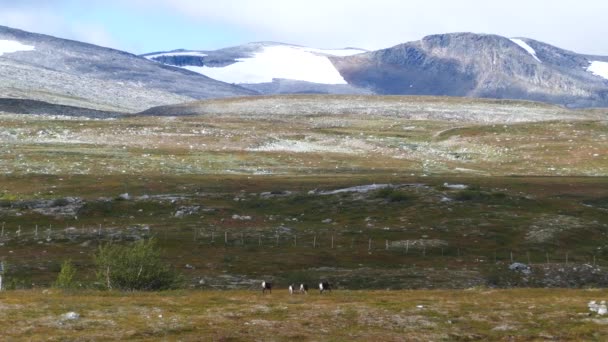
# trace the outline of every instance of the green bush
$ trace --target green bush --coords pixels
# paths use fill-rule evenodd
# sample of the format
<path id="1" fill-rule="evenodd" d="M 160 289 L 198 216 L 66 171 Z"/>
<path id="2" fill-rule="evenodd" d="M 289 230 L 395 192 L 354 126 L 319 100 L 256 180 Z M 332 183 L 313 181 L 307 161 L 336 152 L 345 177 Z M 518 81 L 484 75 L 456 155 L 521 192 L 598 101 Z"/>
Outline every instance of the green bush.
<path id="1" fill-rule="evenodd" d="M 406 193 L 390 187 L 388 187 L 376 191 L 374 198 L 375 197 L 376 198 L 383 199 L 389 202 L 403 202 L 408 200 L 411 198 Z"/>
<path id="2" fill-rule="evenodd" d="M 130 246 L 123 246 L 110 243 L 100 246 L 94 257 L 97 279 L 101 283 L 108 289 L 117 289 L 130 291 L 141 290 L 150 291 L 171 289 L 179 286 L 182 281 L 181 276 L 168 265 L 162 261 L 159 248 L 158 248 L 154 239 L 141 240 Z"/>
<path id="3" fill-rule="evenodd" d="M 76 270 L 71 261 L 67 260 L 62 263 L 60 272 L 56 280 L 53 285 L 53 287 L 63 289 L 72 289 L 77 287 L 77 283 L 75 281 Z"/>

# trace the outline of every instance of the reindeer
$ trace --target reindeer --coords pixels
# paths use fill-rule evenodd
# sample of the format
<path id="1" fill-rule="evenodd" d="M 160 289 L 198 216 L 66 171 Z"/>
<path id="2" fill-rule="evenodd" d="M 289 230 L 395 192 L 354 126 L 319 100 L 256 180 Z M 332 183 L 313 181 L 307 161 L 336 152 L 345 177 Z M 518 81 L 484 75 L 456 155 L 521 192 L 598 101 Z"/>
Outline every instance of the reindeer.
<path id="1" fill-rule="evenodd" d="M 263 281 L 261 285 L 263 293 L 264 295 L 266 291 L 269 291 L 270 295 L 272 292 L 272 288 L 273 284 L 269 282 Z"/>
<path id="2" fill-rule="evenodd" d="M 331 286 L 329 282 L 324 281 L 324 282 L 319 283 L 319 286 L 320 294 L 323 294 L 323 292 L 327 291 L 331 292 Z"/>

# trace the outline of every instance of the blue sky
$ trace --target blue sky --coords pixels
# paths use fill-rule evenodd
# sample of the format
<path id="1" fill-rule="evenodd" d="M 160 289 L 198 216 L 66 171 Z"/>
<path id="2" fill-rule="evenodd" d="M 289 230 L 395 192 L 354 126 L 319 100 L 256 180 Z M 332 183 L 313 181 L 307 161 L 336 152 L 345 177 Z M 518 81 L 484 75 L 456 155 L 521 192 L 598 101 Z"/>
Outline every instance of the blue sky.
<path id="1" fill-rule="evenodd" d="M 608 55 L 608 25 L 604 24 L 608 6 L 608 0 L 512 0 L 508 1 L 478 0 L 288 0 L 90 0 L 86 1 L 66 0 L 0 0 L 0 24 L 31 31 L 84 41 L 137 53 L 183 48 L 192 49 L 212 49 L 236 45 L 253 41 L 271 40 L 323 48 L 336 48 L 350 46 L 372 49 L 387 47 L 421 38 L 426 35 L 449 32 L 462 32 L 493 33 L 511 37 L 529 37 L 582 53 Z"/>
<path id="2" fill-rule="evenodd" d="M 87 4 L 83 1 L 67 1 L 63 4 L 65 11 L 66 21 L 93 24 L 98 27 L 102 27 L 108 35 L 109 43 L 138 53 L 180 48 L 193 49 L 226 47 L 228 45 L 236 45 L 253 38 L 246 30 L 216 22 L 212 22 L 178 14 L 168 13 L 160 8 L 151 7 L 146 9 L 136 5 L 121 5 L 115 2 L 109 2 Z"/>

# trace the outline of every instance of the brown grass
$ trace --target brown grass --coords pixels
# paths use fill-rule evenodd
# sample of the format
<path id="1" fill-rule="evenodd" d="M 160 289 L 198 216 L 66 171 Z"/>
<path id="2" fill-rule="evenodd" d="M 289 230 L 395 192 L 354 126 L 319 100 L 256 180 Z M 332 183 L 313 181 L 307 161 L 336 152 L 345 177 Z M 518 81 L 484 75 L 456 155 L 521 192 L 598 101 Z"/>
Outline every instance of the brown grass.
<path id="1" fill-rule="evenodd" d="M 605 299 L 608 294 L 607 290 L 494 290 L 484 288 L 459 291 L 337 291 L 323 296 L 313 291 L 308 295 L 288 295 L 286 289 L 277 289 L 270 295 L 263 295 L 257 291 L 188 291 L 157 293 L 76 292 L 64 293 L 55 290 L 11 291 L 0 293 L 0 325 L 4 340 L 126 340 L 237 341 L 433 341 L 447 340 L 522 341 L 557 340 L 563 341 L 602 340 L 608 333 L 608 319 L 588 314 L 587 301 Z M 71 311 L 81 314 L 78 320 L 65 320 L 62 315 Z"/>

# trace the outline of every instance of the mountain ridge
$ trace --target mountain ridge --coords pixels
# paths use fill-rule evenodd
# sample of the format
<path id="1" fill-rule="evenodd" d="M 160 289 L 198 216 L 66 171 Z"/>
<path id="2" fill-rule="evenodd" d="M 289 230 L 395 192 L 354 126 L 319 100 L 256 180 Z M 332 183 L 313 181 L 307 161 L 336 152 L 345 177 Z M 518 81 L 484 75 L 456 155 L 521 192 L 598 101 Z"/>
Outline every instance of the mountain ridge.
<path id="1" fill-rule="evenodd" d="M 593 63 L 600 63 L 596 69 L 602 71 L 608 57 L 575 53 L 534 39 L 523 37 L 509 38 L 494 34 L 480 34 L 468 32 L 459 32 L 425 36 L 420 40 L 398 44 L 389 48 L 372 51 L 357 50 L 361 53 L 349 55 L 326 55 L 343 80 L 340 87 L 323 82 L 283 77 L 269 77 L 265 80 L 256 82 L 248 81 L 232 82 L 265 94 L 302 93 L 352 94 L 458 96 L 483 98 L 516 99 L 547 102 L 568 107 L 608 107 L 608 75 L 591 72 Z M 182 67 L 202 73 L 221 75 L 236 64 L 246 62 L 262 52 L 259 43 L 249 43 L 238 46 L 209 51 L 172 50 L 180 55 L 165 57 L 144 55 L 153 60 Z M 316 50 L 296 45 L 272 42 L 273 44 Z M 197 53 L 195 65 L 191 64 L 189 53 Z"/>

